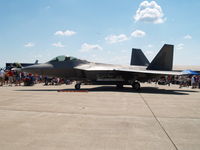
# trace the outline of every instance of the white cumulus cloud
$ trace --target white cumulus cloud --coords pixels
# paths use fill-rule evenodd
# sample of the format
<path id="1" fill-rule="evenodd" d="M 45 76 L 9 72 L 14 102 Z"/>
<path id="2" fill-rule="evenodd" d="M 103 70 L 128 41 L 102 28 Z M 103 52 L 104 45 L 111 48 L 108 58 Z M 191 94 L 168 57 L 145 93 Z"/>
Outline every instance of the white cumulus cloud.
<path id="1" fill-rule="evenodd" d="M 96 44 L 92 44 L 84 43 L 83 45 L 82 43 L 81 50 L 79 51 L 83 52 L 87 52 L 95 50 L 100 50 L 104 49 L 100 46 Z"/>
<path id="2" fill-rule="evenodd" d="M 184 39 L 192 39 L 192 36 L 190 35 L 186 35 L 185 34 Z"/>
<path id="3" fill-rule="evenodd" d="M 57 31 L 53 34 L 55 35 L 64 36 L 71 36 L 76 34 L 76 32 L 71 30 L 67 30 L 65 31 Z"/>
<path id="4" fill-rule="evenodd" d="M 27 43 L 23 46 L 28 47 L 34 47 L 36 45 L 34 43 L 30 42 Z"/>
<path id="5" fill-rule="evenodd" d="M 135 30 L 135 31 L 131 33 L 131 36 L 136 38 L 140 38 L 145 36 L 146 34 L 144 31 L 140 30 Z"/>
<path id="6" fill-rule="evenodd" d="M 177 49 L 180 50 L 184 48 L 184 44 L 182 43 L 181 43 L 177 45 Z"/>
<path id="7" fill-rule="evenodd" d="M 121 34 L 119 35 L 111 35 L 106 37 L 105 40 L 109 43 L 111 44 L 125 41 L 129 39 L 125 34 Z"/>
<path id="8" fill-rule="evenodd" d="M 133 17 L 136 22 L 139 21 L 151 23 L 157 24 L 162 23 L 167 19 L 165 17 L 164 19 L 164 14 L 162 10 L 161 6 L 160 6 L 154 1 L 149 2 L 147 1 L 143 1 L 139 6 L 139 7 L 136 12 L 135 16 Z"/>
<path id="9" fill-rule="evenodd" d="M 153 46 L 154 45 L 150 44 L 146 46 L 149 48 L 152 48 Z"/>
<path id="10" fill-rule="evenodd" d="M 56 42 L 58 43 L 53 43 L 52 46 L 61 48 L 66 47 L 60 42 Z"/>

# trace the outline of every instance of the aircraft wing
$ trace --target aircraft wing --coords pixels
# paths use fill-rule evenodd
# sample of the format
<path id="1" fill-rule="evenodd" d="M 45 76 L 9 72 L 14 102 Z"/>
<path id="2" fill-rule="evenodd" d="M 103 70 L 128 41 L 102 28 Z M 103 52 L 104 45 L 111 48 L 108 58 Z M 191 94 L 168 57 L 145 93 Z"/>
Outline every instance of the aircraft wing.
<path id="1" fill-rule="evenodd" d="M 145 68 L 137 67 L 139 68 L 135 67 L 131 67 L 115 66 L 97 66 L 93 65 L 95 66 L 85 66 L 77 67 L 76 69 L 87 71 L 111 71 L 126 72 L 128 73 L 143 74 L 160 75 L 182 75 L 182 72 L 168 71 L 151 70 L 146 70 Z"/>
<path id="2" fill-rule="evenodd" d="M 150 70 L 141 70 L 127 69 L 113 69 L 116 71 L 127 72 L 132 73 L 147 74 L 163 75 L 182 75 L 182 72 L 168 71 L 164 71 Z"/>

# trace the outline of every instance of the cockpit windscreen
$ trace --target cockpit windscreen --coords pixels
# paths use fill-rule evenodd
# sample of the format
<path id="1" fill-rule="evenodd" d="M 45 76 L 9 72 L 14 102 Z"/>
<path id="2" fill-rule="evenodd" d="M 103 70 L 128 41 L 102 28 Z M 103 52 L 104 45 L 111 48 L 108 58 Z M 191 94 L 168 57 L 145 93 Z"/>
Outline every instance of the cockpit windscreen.
<path id="1" fill-rule="evenodd" d="M 62 55 L 63 56 L 58 56 L 49 61 L 50 62 L 58 62 L 67 61 L 78 60 L 78 59 L 74 57 L 70 57 Z"/>

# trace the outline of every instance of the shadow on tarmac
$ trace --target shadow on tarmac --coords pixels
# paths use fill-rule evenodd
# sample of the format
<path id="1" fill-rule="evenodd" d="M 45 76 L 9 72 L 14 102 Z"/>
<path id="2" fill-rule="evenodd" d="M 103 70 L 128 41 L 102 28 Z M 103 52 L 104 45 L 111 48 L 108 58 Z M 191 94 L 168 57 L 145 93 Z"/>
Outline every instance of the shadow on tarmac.
<path id="1" fill-rule="evenodd" d="M 89 88 L 81 88 L 80 90 L 70 89 L 30 89 L 14 90 L 17 91 L 26 91 L 39 92 L 43 91 L 45 92 L 52 91 L 63 92 L 67 92 L 71 93 L 75 92 L 79 93 L 77 92 L 124 92 L 131 93 L 154 94 L 164 94 L 181 95 L 189 95 L 190 93 L 199 92 L 197 91 L 192 90 L 178 89 L 177 90 L 171 89 L 160 89 L 156 87 L 142 87 L 140 91 L 135 91 L 134 89 L 127 87 L 125 87 L 121 89 L 119 89 L 113 86 L 99 86 L 101 87 Z"/>

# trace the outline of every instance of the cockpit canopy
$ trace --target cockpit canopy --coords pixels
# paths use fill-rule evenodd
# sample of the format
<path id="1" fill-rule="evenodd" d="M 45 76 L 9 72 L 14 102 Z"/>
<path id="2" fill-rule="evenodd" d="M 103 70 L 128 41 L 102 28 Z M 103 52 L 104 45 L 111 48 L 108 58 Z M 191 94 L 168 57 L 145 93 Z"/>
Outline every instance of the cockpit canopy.
<path id="1" fill-rule="evenodd" d="M 79 60 L 77 58 L 69 56 L 70 57 L 66 56 L 62 55 L 63 56 L 58 56 L 49 61 L 50 62 L 61 62 L 66 61 Z"/>

